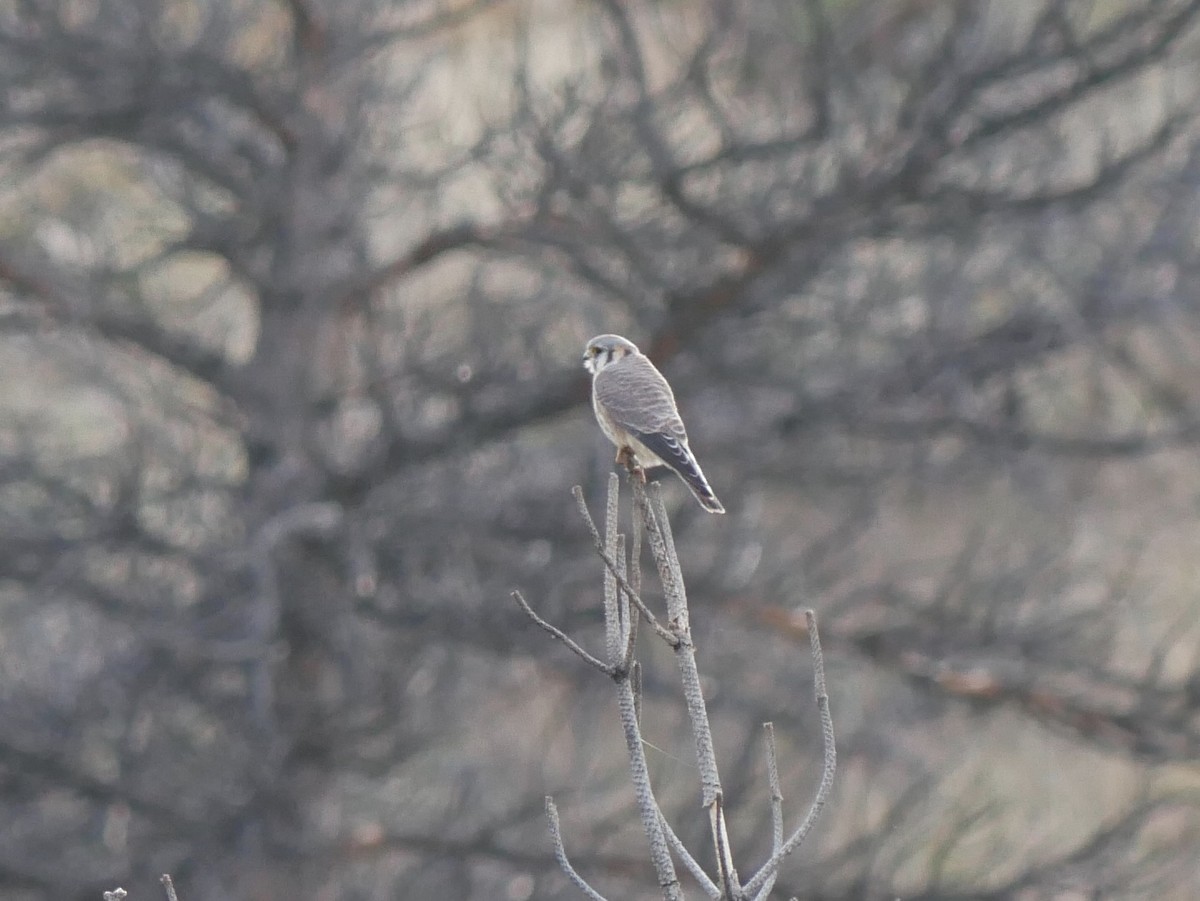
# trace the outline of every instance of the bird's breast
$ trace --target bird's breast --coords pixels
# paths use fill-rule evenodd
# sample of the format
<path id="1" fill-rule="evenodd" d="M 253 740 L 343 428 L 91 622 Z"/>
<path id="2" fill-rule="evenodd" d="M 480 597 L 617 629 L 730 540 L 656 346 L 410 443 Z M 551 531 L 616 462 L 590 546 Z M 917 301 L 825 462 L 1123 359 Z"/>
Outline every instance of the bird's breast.
<path id="1" fill-rule="evenodd" d="M 603 406 L 598 400 L 593 391 L 593 408 L 597 421 L 606 437 L 613 443 L 619 447 L 623 444 L 625 437 L 622 430 L 617 427 Z"/>

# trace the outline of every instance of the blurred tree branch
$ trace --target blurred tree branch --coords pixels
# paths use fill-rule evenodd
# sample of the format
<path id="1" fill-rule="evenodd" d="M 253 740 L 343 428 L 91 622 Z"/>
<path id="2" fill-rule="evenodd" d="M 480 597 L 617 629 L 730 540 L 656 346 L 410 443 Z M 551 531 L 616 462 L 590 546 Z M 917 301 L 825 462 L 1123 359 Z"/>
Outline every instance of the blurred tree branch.
<path id="1" fill-rule="evenodd" d="M 493 602 L 512 583 L 538 598 L 539 617 L 639 684 L 640 725 L 667 753 L 648 757 L 668 850 L 712 843 L 712 825 L 686 816 L 693 791 L 676 786 L 676 655 L 632 657 L 636 634 L 603 629 L 589 531 L 560 501 L 565 484 L 601 494 L 610 459 L 591 445 L 577 346 L 601 330 L 631 334 L 668 370 L 715 482 L 737 487 L 721 540 L 686 507 L 672 514 L 691 590 L 718 603 L 691 627 L 709 652 L 704 697 L 725 768 L 726 846 L 768 860 L 780 846 L 775 782 L 818 790 L 816 775 L 788 767 L 824 741 L 793 703 L 807 625 L 769 599 L 802 597 L 819 609 L 839 711 L 839 805 L 806 844 L 805 897 L 994 897 L 1067 891 L 1164 896 L 1197 888 L 1194 804 L 1162 771 L 1195 760 L 1196 611 L 1190 595 L 1199 354 L 1200 64 L 1195 0 L 975 2 L 715 2 L 444 3 L 23 0 L 0 11 L 0 736 L 4 756 L 0 886 L 39 899 L 134 882 L 129 874 L 174 872 L 189 899 L 403 894 L 479 898 L 570 897 L 543 839 L 541 795 L 560 798 L 576 866 L 628 896 L 639 890 L 636 841 L 624 831 L 622 755 L 592 713 L 608 696 Z M 637 531 L 622 554 L 605 553 L 610 592 L 642 600 L 636 569 L 618 578 L 617 560 L 639 556 Z M 1023 806 L 1049 752 L 1069 760 L 1031 818 Z M 779 723 L 778 781 L 760 772 L 763 721 Z M 588 821 L 572 822 L 563 789 L 589 773 Z M 1068 802 L 1054 794 L 1082 779 L 1104 788 Z"/>

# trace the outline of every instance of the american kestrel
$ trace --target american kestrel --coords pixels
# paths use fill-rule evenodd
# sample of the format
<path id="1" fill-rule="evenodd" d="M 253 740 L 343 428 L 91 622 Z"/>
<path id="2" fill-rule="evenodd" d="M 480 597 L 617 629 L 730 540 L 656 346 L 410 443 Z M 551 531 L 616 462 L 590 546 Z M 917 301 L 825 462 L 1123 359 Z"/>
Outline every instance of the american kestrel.
<path id="1" fill-rule="evenodd" d="M 647 357 L 630 341 L 617 335 L 607 334 L 592 338 L 585 347 L 583 367 L 593 375 L 592 398 L 597 420 L 603 432 L 618 447 L 617 463 L 628 464 L 630 454 L 634 462 L 645 470 L 658 466 L 666 466 L 680 476 L 705 510 L 724 514 L 724 508 L 709 485 L 688 445 L 688 438 L 669 384 Z"/>

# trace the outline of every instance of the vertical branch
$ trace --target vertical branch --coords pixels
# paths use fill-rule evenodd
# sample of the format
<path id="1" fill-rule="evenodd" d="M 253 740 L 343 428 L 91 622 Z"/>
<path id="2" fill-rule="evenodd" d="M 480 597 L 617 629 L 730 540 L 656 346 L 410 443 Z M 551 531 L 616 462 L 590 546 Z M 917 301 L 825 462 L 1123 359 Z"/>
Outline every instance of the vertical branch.
<path id="1" fill-rule="evenodd" d="M 163 886 L 167 897 L 167 901 L 179 901 L 173 883 L 172 877 L 168 874 L 163 874 L 160 878 L 160 882 Z"/>
<path id="2" fill-rule="evenodd" d="M 802 825 L 803 834 L 798 835 L 801 842 L 822 808 L 831 790 L 836 769 L 836 743 L 826 686 L 822 649 L 820 644 L 815 611 L 805 610 L 806 621 L 810 636 L 810 647 L 814 668 L 814 696 L 819 710 L 823 739 L 823 754 L 824 762 L 821 782 L 805 824 Z"/>
<path id="3" fill-rule="evenodd" d="M 684 845 L 664 816 L 661 821 L 664 833 L 672 850 L 700 885 L 702 890 L 711 898 L 720 900 L 727 897 L 723 890 L 715 884 Z"/>
<path id="4" fill-rule="evenodd" d="M 592 901 L 608 901 L 604 897 L 588 884 L 573 867 L 567 856 L 561 832 L 561 826 L 556 806 L 551 796 L 547 796 L 545 800 L 545 808 L 556 859 L 560 867 L 571 881 L 575 885 Z"/>
<path id="5" fill-rule="evenodd" d="M 640 561 L 643 536 L 643 524 L 635 509 L 631 517 L 631 539 L 629 577 L 630 585 L 635 593 L 641 593 L 641 574 Z M 635 501 L 637 492 L 635 487 Z"/>
<path id="6" fill-rule="evenodd" d="M 627 574 L 632 596 L 640 596 L 641 586 L 641 568 L 640 563 L 642 540 L 642 523 L 635 510 L 631 515 L 631 546 L 629 552 Z M 632 597 L 626 597 L 627 626 L 625 655 L 622 662 L 622 667 L 627 670 L 633 663 L 637 637 L 638 615 L 632 608 Z"/>
<path id="7" fill-rule="evenodd" d="M 610 665 L 616 666 L 622 656 L 621 613 L 622 602 L 617 581 L 625 578 L 623 554 L 618 552 L 619 478 L 615 472 L 609 475 L 605 517 L 604 546 L 608 559 L 615 561 L 616 568 L 606 567 L 604 571 L 604 610 L 606 658 Z"/>
<path id="8" fill-rule="evenodd" d="M 664 583 L 670 628 L 680 638 L 676 648 L 676 660 L 680 670 L 689 719 L 692 723 L 702 786 L 702 803 L 707 807 L 715 803 L 722 793 L 715 757 L 715 752 L 691 636 L 687 600 L 667 515 L 658 492 L 649 504 L 643 492 L 641 496 L 644 518 L 651 547 L 659 564 L 660 572 L 665 574 Z"/>
<path id="9" fill-rule="evenodd" d="M 670 901 L 681 900 L 683 896 L 663 828 L 663 816 L 654 797 L 640 729 L 640 703 L 638 687 L 629 667 L 620 667 L 620 661 L 632 657 L 632 641 L 625 648 L 621 647 L 622 630 L 620 616 L 623 607 L 628 612 L 627 621 L 633 621 L 632 611 L 628 608 L 633 592 L 621 593 L 620 586 L 628 586 L 628 572 L 623 541 L 617 531 L 620 483 L 618 475 L 614 473 L 609 476 L 605 530 L 605 549 L 608 561 L 615 561 L 615 566 L 606 564 L 605 575 L 606 601 L 605 616 L 611 663 L 614 667 L 613 677 L 617 686 L 619 714 L 625 736 L 636 800 L 643 826 L 649 842 L 651 856 L 664 897 Z M 608 602 L 609 585 L 614 599 L 610 609 Z M 635 628 L 629 624 L 629 638 Z M 637 572 L 635 560 L 631 568 Z"/>
<path id="10" fill-rule="evenodd" d="M 624 653 L 619 665 L 621 671 L 628 671 L 637 664 L 634 658 L 638 629 L 638 616 L 632 605 L 629 596 L 625 595 L 625 603 L 622 609 L 625 616 L 625 644 Z"/>
<path id="11" fill-rule="evenodd" d="M 783 798 L 779 774 L 773 724 L 768 722 L 763 724 L 765 739 L 768 783 L 770 794 L 772 837 L 772 855 L 778 854 L 783 844 L 783 819 L 782 806 Z M 755 901 L 767 901 L 777 879 L 778 870 L 770 874 L 761 890 L 755 897 Z"/>
<path id="12" fill-rule="evenodd" d="M 629 667 L 630 681 L 634 695 L 635 711 L 635 717 L 640 724 L 642 717 L 642 679 L 640 662 L 635 660 Z"/>
<path id="13" fill-rule="evenodd" d="M 826 802 L 831 791 L 836 770 L 836 747 L 828 696 L 826 690 L 822 651 L 818 634 L 815 611 L 807 610 L 805 615 L 810 637 L 810 649 L 813 661 L 814 675 L 814 693 L 821 720 L 824 747 L 822 777 L 813 801 L 805 818 L 793 834 L 771 857 L 745 887 L 746 894 L 756 897 L 768 880 L 774 877 L 784 857 L 793 852 L 807 837 Z"/>
<path id="14" fill-rule="evenodd" d="M 672 647 L 678 642 L 674 633 L 661 625 L 653 614 L 621 573 L 617 563 L 607 552 L 603 539 L 590 514 L 580 486 L 576 485 L 572 490 L 580 513 L 588 527 L 594 546 L 608 569 L 616 579 L 618 585 L 628 598 L 637 608 L 641 615 L 659 637 Z"/>
<path id="15" fill-rule="evenodd" d="M 616 550 L 617 571 L 614 575 L 617 601 L 613 625 L 606 624 L 606 633 L 610 632 L 613 643 L 611 662 L 614 667 L 628 666 L 627 656 L 631 651 L 632 646 L 628 644 L 632 625 L 631 619 L 632 605 L 627 594 L 620 587 L 620 583 L 628 584 L 628 566 L 626 546 L 626 536 L 619 532 L 616 537 Z"/>
<path id="16" fill-rule="evenodd" d="M 649 845 L 651 857 L 664 898 L 668 901 L 682 901 L 683 896 L 662 824 L 663 817 L 653 793 L 640 727 L 640 704 L 637 688 L 629 670 L 618 666 L 618 659 L 624 656 L 620 643 L 619 613 L 623 602 L 627 603 L 631 595 L 620 591 L 621 585 L 626 585 L 626 564 L 617 529 L 620 485 L 618 475 L 612 474 L 608 484 L 604 547 L 607 564 L 610 560 L 616 565 L 606 565 L 605 574 L 606 602 L 605 606 L 606 634 L 610 639 L 612 676 L 617 687 L 619 714 L 625 737 L 636 802 Z M 612 597 L 611 607 L 608 601 L 610 592 Z"/>
<path id="17" fill-rule="evenodd" d="M 723 806 L 723 796 L 712 737 L 692 640 L 685 588 L 666 510 L 659 491 L 655 491 L 652 502 L 648 500 L 645 488 L 636 477 L 633 481 L 635 516 L 640 514 L 646 529 L 647 538 L 663 584 L 668 614 L 668 626 L 677 638 L 675 649 L 689 721 L 692 728 L 702 789 L 702 805 L 709 811 L 712 839 L 722 887 L 729 898 L 737 897 L 738 880 L 729 846 Z"/>
<path id="18" fill-rule="evenodd" d="M 723 804 L 723 796 L 719 793 L 709 809 L 710 817 L 710 826 L 718 868 L 719 880 L 724 893 L 724 897 L 737 901 L 743 898 L 729 843 Z"/>
<path id="19" fill-rule="evenodd" d="M 782 804 L 783 798 L 778 769 L 777 753 L 774 734 L 773 723 L 764 723 L 768 778 L 772 811 L 772 835 L 773 851 L 777 851 L 782 846 L 783 838 Z"/>
<path id="20" fill-rule="evenodd" d="M 665 509 L 660 513 L 651 507 L 646 488 L 636 477 L 630 480 L 633 487 L 635 515 L 640 518 L 646 534 L 646 539 L 657 568 L 667 607 L 673 633 L 690 632 L 689 627 L 686 594 L 672 544 L 668 549 L 669 529 Z M 665 527 L 660 529 L 659 518 L 665 522 Z"/>
<path id="21" fill-rule="evenodd" d="M 650 845 L 650 854 L 664 898 L 668 901 L 682 901 L 684 895 L 677 877 L 662 824 L 663 818 L 653 793 L 638 720 L 638 703 L 632 682 L 627 674 L 618 674 L 615 678 L 618 689 L 618 709 L 625 737 L 636 801 L 644 830 Z"/>

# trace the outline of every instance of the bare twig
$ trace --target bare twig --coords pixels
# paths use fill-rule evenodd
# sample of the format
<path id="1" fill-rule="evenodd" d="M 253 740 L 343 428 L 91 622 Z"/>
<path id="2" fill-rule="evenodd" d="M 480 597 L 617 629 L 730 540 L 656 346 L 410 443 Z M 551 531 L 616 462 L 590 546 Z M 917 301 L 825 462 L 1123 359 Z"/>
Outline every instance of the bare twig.
<path id="1" fill-rule="evenodd" d="M 822 777 L 813 801 L 805 818 L 793 834 L 771 857 L 745 887 L 746 894 L 753 896 L 759 892 L 779 866 L 783 859 L 797 848 L 807 837 L 826 802 L 831 791 L 836 768 L 836 748 L 828 697 L 826 690 L 823 657 L 817 627 L 815 611 L 807 610 L 805 616 L 810 638 L 810 644 L 814 670 L 814 695 L 820 714 L 824 745 Z"/>
<path id="2" fill-rule="evenodd" d="M 604 617 L 607 658 L 611 666 L 616 666 L 619 658 L 623 658 L 621 612 L 625 605 L 617 583 L 617 577 L 624 579 L 626 575 L 626 563 L 624 555 L 622 536 L 618 535 L 618 486 L 613 483 L 619 479 L 615 472 L 609 476 L 608 499 L 606 506 L 604 543 L 606 559 L 616 560 L 616 569 L 604 568 Z"/>
<path id="3" fill-rule="evenodd" d="M 634 694 L 635 714 L 636 719 L 640 724 L 642 716 L 642 674 L 641 664 L 635 660 L 631 665 L 629 669 L 630 677 L 630 683 Z"/>
<path id="4" fill-rule="evenodd" d="M 618 687 L 618 709 L 624 732 L 635 796 L 640 816 L 650 847 L 650 854 L 665 901 L 682 901 L 683 893 L 676 874 L 662 823 L 663 817 L 653 793 L 638 717 L 639 707 L 633 684 L 629 678 L 618 675 L 614 677 Z"/>
<path id="5" fill-rule="evenodd" d="M 645 524 L 649 543 L 663 582 L 671 628 L 679 639 L 674 648 L 695 745 L 702 790 L 702 805 L 709 810 L 711 832 L 719 873 L 718 883 L 727 897 L 737 897 L 738 877 L 729 846 L 724 814 L 723 796 L 712 737 L 690 630 L 686 593 L 666 510 L 659 490 L 654 491 L 652 503 L 648 501 L 644 485 L 633 479 L 635 516 L 640 516 Z"/>
<path id="6" fill-rule="evenodd" d="M 617 527 L 620 481 L 616 475 L 609 478 L 604 536 L 597 530 L 577 485 L 573 493 L 604 564 L 605 624 L 609 663 L 601 663 L 558 629 L 535 615 L 518 591 L 512 594 L 532 620 L 597 669 L 614 679 L 636 801 L 663 897 L 670 901 L 684 898 L 671 851 L 711 898 L 738 901 L 751 897 L 765 899 L 773 887 L 781 860 L 805 839 L 829 795 L 835 766 L 835 752 L 821 650 L 813 612 L 806 613 L 814 664 L 814 687 L 825 739 L 825 763 L 820 787 L 805 820 L 786 843 L 783 838 L 782 799 L 772 731 L 767 723 L 768 776 L 771 790 L 772 856 L 746 888 L 741 886 L 730 845 L 712 735 L 690 632 L 686 592 L 666 509 L 658 490 L 649 495 L 640 479 L 633 477 L 633 558 L 626 557 L 626 542 Z M 656 631 L 665 632 L 676 656 L 695 745 L 704 806 L 708 812 L 717 868 L 717 879 L 710 878 L 664 819 L 652 788 L 640 726 L 640 666 L 633 658 L 635 621 L 628 603 L 641 604 L 630 578 L 640 587 L 638 559 L 643 529 L 662 582 L 669 619 L 669 631 L 648 616 Z M 556 812 L 550 799 L 546 800 L 558 861 L 573 882 L 593 898 L 600 896 L 572 869 L 563 850 Z M 624 628 L 621 621 L 625 614 L 629 622 Z"/>
<path id="7" fill-rule="evenodd" d="M 650 854 L 665 901 L 682 901 L 683 893 L 675 872 L 668 841 L 663 829 L 663 817 L 653 793 L 640 727 L 640 674 L 632 659 L 631 641 L 624 649 L 620 647 L 620 621 L 624 597 L 634 601 L 655 628 L 666 634 L 668 641 L 675 637 L 658 625 L 629 585 L 626 576 L 623 541 L 617 531 L 620 483 L 615 474 L 609 481 L 606 508 L 605 538 L 601 538 L 583 500 L 582 489 L 576 486 L 574 492 L 582 514 L 591 532 L 598 551 L 605 563 L 605 604 L 606 638 L 613 663 L 605 664 L 589 654 L 561 631 L 536 615 L 518 592 L 513 592 L 514 598 L 537 624 L 569 647 L 584 660 L 613 679 L 617 687 L 619 715 L 624 733 L 632 781 L 642 824 L 650 846 Z M 547 803 L 560 863 L 573 881 L 593 897 L 600 897 L 569 867 L 562 849 L 552 802 Z M 628 659 L 629 667 L 618 665 Z"/>
<path id="8" fill-rule="evenodd" d="M 779 775 L 773 724 L 768 722 L 763 724 L 767 765 L 768 784 L 770 792 L 772 831 L 772 855 L 778 854 L 783 845 L 783 821 L 782 806 L 783 798 Z M 778 868 L 768 876 L 763 887 L 755 897 L 755 901 L 767 901 L 778 877 Z"/>
<path id="9" fill-rule="evenodd" d="M 773 724 L 769 722 L 763 725 L 765 739 L 769 788 L 771 793 L 773 836 L 773 843 L 775 851 L 782 846 L 783 838 L 782 806 L 783 798 L 779 775 Z"/>
<path id="10" fill-rule="evenodd" d="M 722 889 L 710 878 L 683 843 L 663 815 L 661 822 L 663 831 L 672 850 L 685 867 L 700 885 L 701 889 L 711 898 L 719 899 L 723 897 Z"/>
<path id="11" fill-rule="evenodd" d="M 558 628 L 542 618 L 534 611 L 518 590 L 514 590 L 510 594 L 535 624 L 561 642 L 591 666 L 610 676 L 615 675 L 612 667 L 593 656 Z"/>
<path id="12" fill-rule="evenodd" d="M 593 901 L 607 901 L 604 897 L 587 883 L 572 866 L 567 856 L 561 832 L 561 827 L 558 812 L 551 796 L 547 796 L 545 800 L 546 814 L 554 848 L 556 859 L 560 867 L 572 882 Z"/>
<path id="13" fill-rule="evenodd" d="M 671 625 L 677 639 L 675 646 L 689 718 L 692 724 L 703 791 L 702 803 L 708 808 L 722 795 L 705 703 L 689 627 L 686 595 L 665 508 L 659 491 L 654 492 L 653 504 L 648 503 L 645 490 L 635 480 L 634 485 L 635 504 L 646 526 L 649 543 L 663 582 Z"/>
<path id="14" fill-rule="evenodd" d="M 636 646 L 638 617 L 632 613 L 631 606 L 627 604 L 622 608 L 627 615 L 624 624 L 625 630 L 625 647 L 619 665 L 620 671 L 629 671 L 635 662 L 634 657 Z"/>
<path id="15" fill-rule="evenodd" d="M 624 573 L 628 575 L 630 586 L 636 594 L 641 592 L 641 569 L 640 562 L 642 539 L 642 526 L 639 517 L 632 515 L 632 538 L 627 567 Z M 628 601 L 623 609 L 628 614 L 625 624 L 625 649 L 620 665 L 621 670 L 628 670 L 633 666 L 637 635 L 638 617 L 632 614 Z M 635 682 L 635 689 L 640 690 L 640 682 Z"/>
<path id="16" fill-rule="evenodd" d="M 663 826 L 664 818 L 653 793 L 640 725 L 640 676 L 637 681 L 631 680 L 629 670 L 614 670 L 613 677 L 617 687 L 619 713 L 625 737 L 632 781 L 640 816 L 650 847 L 650 854 L 665 901 L 682 901 L 683 893 L 677 878 Z M 610 574 L 613 582 L 625 580 L 625 563 L 622 551 L 616 567 L 607 565 L 620 544 L 616 529 L 619 507 L 620 479 L 614 474 L 609 478 L 606 508 L 606 580 Z M 616 626 L 610 622 L 607 627 L 610 631 Z M 618 603 L 614 608 L 614 614 L 621 608 Z M 580 491 L 576 499 L 583 497 Z"/>
<path id="17" fill-rule="evenodd" d="M 160 877 L 160 881 L 164 888 L 167 897 L 167 901 L 179 901 L 173 883 L 172 877 L 168 874 L 164 874 Z"/>
<path id="18" fill-rule="evenodd" d="M 673 555 L 667 548 L 664 532 L 660 527 L 655 515 L 657 511 L 652 508 L 647 499 L 646 486 L 635 479 L 631 479 L 633 490 L 635 511 L 640 517 L 646 531 L 647 541 L 657 568 L 668 607 L 668 618 L 676 630 L 687 630 L 687 615 L 686 594 L 678 584 L 681 580 L 673 562 Z M 683 616 L 685 621 L 680 622 L 675 618 Z M 669 522 L 666 527 L 669 531 Z"/>
<path id="19" fill-rule="evenodd" d="M 646 621 L 664 641 L 673 647 L 678 643 L 678 637 L 673 633 L 661 625 L 626 579 L 620 573 L 617 564 L 605 551 L 603 540 L 586 506 L 581 486 L 576 485 L 572 490 L 581 513 L 592 535 L 597 552 L 615 578 L 617 583 L 639 610 Z"/>
<path id="20" fill-rule="evenodd" d="M 729 842 L 724 810 L 723 796 L 719 793 L 709 809 L 711 834 L 713 838 L 719 883 L 722 888 L 723 896 L 738 901 L 743 897 Z"/>

